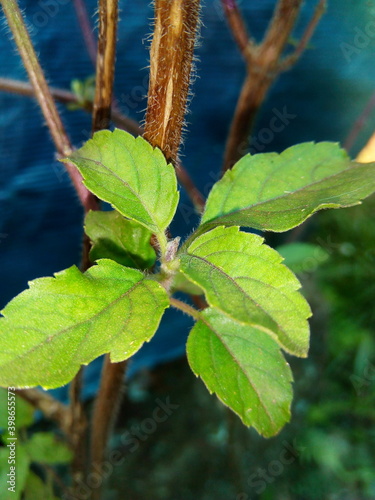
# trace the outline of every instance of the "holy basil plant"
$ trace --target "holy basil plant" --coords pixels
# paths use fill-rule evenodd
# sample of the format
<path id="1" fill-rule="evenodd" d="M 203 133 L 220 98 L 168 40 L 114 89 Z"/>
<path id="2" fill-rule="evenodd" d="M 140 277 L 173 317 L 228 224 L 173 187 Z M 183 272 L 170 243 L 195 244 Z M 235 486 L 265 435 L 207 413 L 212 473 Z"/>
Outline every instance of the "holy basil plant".
<path id="1" fill-rule="evenodd" d="M 286 231 L 300 224 L 317 210 L 353 206 L 375 191 L 375 163 L 362 164 L 351 161 L 339 145 L 327 142 L 299 144 L 279 154 L 270 153 L 245 156 L 215 184 L 208 198 L 199 228 L 179 246 L 179 238 L 171 239 L 166 231 L 177 209 L 179 197 L 174 167 L 166 162 L 162 153 L 140 137 L 135 138 L 121 130 L 99 132 L 66 160 L 78 167 L 88 189 L 101 199 L 111 204 L 114 210 L 109 212 L 91 212 L 86 216 L 85 230 L 92 242 L 91 259 L 96 263 L 83 274 L 74 266 L 51 277 L 37 279 L 7 305 L 0 320 L 0 382 L 2 386 L 55 388 L 70 382 L 80 368 L 106 352 L 114 363 L 127 359 L 155 334 L 165 309 L 172 305 L 193 316 L 196 321 L 187 341 L 187 357 L 192 370 L 220 400 L 238 414 L 244 423 L 267 437 L 276 434 L 290 418 L 292 373 L 282 351 L 302 358 L 308 354 L 310 308 L 300 291 L 300 283 L 278 252 L 266 245 L 260 236 L 242 231 L 239 227 L 252 228 L 262 231 Z M 208 307 L 200 311 L 174 298 L 173 293 L 180 290 L 204 295 Z"/>

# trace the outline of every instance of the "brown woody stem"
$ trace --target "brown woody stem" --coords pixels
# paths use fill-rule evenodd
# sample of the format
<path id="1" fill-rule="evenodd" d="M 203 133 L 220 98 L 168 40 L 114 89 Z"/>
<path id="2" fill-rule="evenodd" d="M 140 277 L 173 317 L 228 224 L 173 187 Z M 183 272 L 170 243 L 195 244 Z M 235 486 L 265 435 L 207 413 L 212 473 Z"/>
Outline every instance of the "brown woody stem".
<path id="1" fill-rule="evenodd" d="M 242 54 L 244 54 L 249 44 L 253 44 L 249 36 L 247 28 L 244 20 L 235 0 L 222 0 L 222 4 L 224 12 L 226 16 L 228 24 L 231 30 L 233 36 Z"/>
<path id="2" fill-rule="evenodd" d="M 229 169 L 240 159 L 247 147 L 249 135 L 254 125 L 257 114 L 272 84 L 281 72 L 290 68 L 299 58 L 307 46 L 326 7 L 326 0 L 319 0 L 314 13 L 294 53 L 282 60 L 282 55 L 300 11 L 302 0 L 280 0 L 276 7 L 272 20 L 262 43 L 257 46 L 250 40 L 245 45 L 244 38 L 246 31 L 243 20 L 234 0 L 222 0 L 228 21 L 238 45 L 247 62 L 247 75 L 240 94 L 228 136 L 224 160 L 223 171 Z"/>
<path id="3" fill-rule="evenodd" d="M 85 473 L 87 461 L 86 433 L 87 427 L 87 421 L 81 396 L 82 382 L 83 368 L 81 367 L 79 371 L 70 384 L 70 404 L 71 420 L 70 437 L 74 453 L 73 460 L 71 466 L 72 475 L 73 491 L 78 490 L 82 482 L 85 478 Z"/>
<path id="4" fill-rule="evenodd" d="M 97 396 L 92 419 L 91 440 L 91 465 L 94 472 L 98 469 L 104 460 L 106 449 L 108 439 L 115 421 L 123 393 L 122 386 L 127 362 L 123 361 L 119 363 L 111 363 L 108 353 L 105 357 L 102 371 L 101 384 Z M 93 490 L 91 500 L 100 500 L 100 488 Z"/>
<path id="5" fill-rule="evenodd" d="M 155 0 L 155 25 L 150 54 L 151 65 L 150 70 L 150 79 L 144 136 L 152 145 L 160 148 L 168 160 L 175 164 L 177 160 L 185 114 L 193 59 L 193 55 L 199 16 L 199 0 Z"/>
<path id="6" fill-rule="evenodd" d="M 117 28 L 118 16 L 118 0 L 99 0 L 99 32 L 98 47 L 96 67 L 96 83 L 93 110 L 93 132 L 104 129 L 109 127 L 111 116 L 111 111 L 113 90 Z"/>

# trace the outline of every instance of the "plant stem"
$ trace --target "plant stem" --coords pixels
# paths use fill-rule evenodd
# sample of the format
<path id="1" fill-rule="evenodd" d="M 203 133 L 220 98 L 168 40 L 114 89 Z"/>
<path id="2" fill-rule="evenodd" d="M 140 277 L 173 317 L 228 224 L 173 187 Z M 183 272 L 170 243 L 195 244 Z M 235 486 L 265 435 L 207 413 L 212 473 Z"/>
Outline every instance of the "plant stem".
<path id="1" fill-rule="evenodd" d="M 96 53 L 97 51 L 96 44 L 89 18 L 86 6 L 84 0 L 73 0 L 74 5 L 84 41 L 89 55 L 94 67 L 96 66 Z"/>
<path id="2" fill-rule="evenodd" d="M 108 353 L 105 357 L 102 371 L 101 384 L 97 396 L 92 419 L 91 440 L 91 465 L 95 473 L 104 460 L 107 442 L 116 418 L 123 392 L 122 387 L 127 362 L 123 361 L 119 363 L 111 363 Z M 92 491 L 92 500 L 99 500 L 101 491 L 100 486 Z"/>
<path id="3" fill-rule="evenodd" d="M 375 106 L 375 91 L 366 104 L 365 107 L 354 123 L 354 124 L 344 142 L 344 147 L 349 153 L 354 145 L 361 131 L 365 125 Z"/>
<path id="4" fill-rule="evenodd" d="M 319 22 L 327 7 L 327 0 L 319 0 L 312 17 L 304 33 L 295 50 L 291 55 L 286 57 L 279 65 L 280 71 L 284 71 L 288 69 L 296 63 L 306 49 L 310 40 L 313 35 L 316 28 Z"/>
<path id="5" fill-rule="evenodd" d="M 184 302 L 177 299 L 170 297 L 170 302 L 171 306 L 177 309 L 178 309 L 192 317 L 196 320 L 200 320 L 200 315 L 198 310 L 189 305 Z"/>
<path id="6" fill-rule="evenodd" d="M 77 492 L 80 487 L 83 480 L 84 480 L 87 461 L 86 432 L 87 426 L 87 421 L 81 397 L 82 382 L 83 368 L 81 367 L 79 371 L 70 384 L 70 401 L 71 423 L 70 436 L 74 453 L 73 461 L 71 465 L 73 486 L 72 487 L 73 492 Z"/>
<path id="7" fill-rule="evenodd" d="M 277 5 L 268 30 L 261 45 L 248 47 L 246 54 L 247 64 L 247 73 L 237 104 L 227 140 L 224 158 L 223 171 L 229 170 L 241 157 L 248 143 L 248 137 L 253 126 L 259 109 L 271 85 L 278 73 L 279 60 L 293 28 L 303 0 L 280 0 Z"/>
<path id="8" fill-rule="evenodd" d="M 55 422 L 62 431 L 69 437 L 71 426 L 71 415 L 69 407 L 60 402 L 48 393 L 38 389 L 17 389 L 16 391 L 19 396 L 40 411 L 41 411 L 46 418 Z"/>
<path id="9" fill-rule="evenodd" d="M 115 59 L 118 13 L 118 0 L 99 0 L 99 33 L 96 69 L 96 83 L 93 110 L 93 132 L 104 129 L 109 127 L 111 116 L 111 111 L 113 90 Z"/>
<path id="10" fill-rule="evenodd" d="M 51 94 L 30 39 L 21 13 L 16 0 L 0 0 L 11 31 L 22 59 L 30 80 L 35 90 L 35 94 L 46 120 L 58 152 L 63 156 L 68 156 L 72 150 L 70 143 L 58 113 Z"/>
<path id="11" fill-rule="evenodd" d="M 205 204 L 205 200 L 203 196 L 197 188 L 183 165 L 179 162 L 176 168 L 176 174 L 180 183 L 186 191 L 198 212 L 202 212 Z M 28 97 L 34 97 L 35 93 L 33 88 L 29 83 L 0 77 L 0 91 L 5 91 Z M 127 131 L 135 136 L 142 135 L 143 131 L 142 127 L 134 120 L 122 114 L 115 109 L 112 109 L 112 120 L 116 126 Z M 77 96 L 71 92 L 62 89 L 50 87 L 50 92 L 55 99 L 65 104 L 72 103 L 80 104 Z M 88 102 L 83 109 L 88 112 L 92 112 L 92 103 Z"/>
<path id="12" fill-rule="evenodd" d="M 16 0 L 0 0 L 11 31 L 34 90 L 35 95 L 38 101 L 58 152 L 62 156 L 69 156 L 73 150 L 69 140 L 59 115 L 52 96 L 46 81 L 28 33 L 21 13 Z M 77 169 L 71 165 L 65 164 L 80 199 L 86 211 L 91 209 L 97 205 L 96 199 L 85 187 L 82 183 L 82 179 Z"/>
<path id="13" fill-rule="evenodd" d="M 243 155 L 247 148 L 249 135 L 254 125 L 257 114 L 272 84 L 281 72 L 290 68 L 298 59 L 306 48 L 325 9 L 326 5 L 326 0 L 319 0 L 314 13 L 294 53 L 282 60 L 282 55 L 301 9 L 302 0 L 279 0 L 268 29 L 261 44 L 257 46 L 251 39 L 245 45 L 244 38 L 246 32 L 244 26 L 241 30 L 238 26 L 244 25 L 242 17 L 233 0 L 222 0 L 224 4 L 224 9 L 227 15 L 229 25 L 240 48 L 245 58 L 247 67 L 247 73 L 237 104 L 228 135 L 223 166 L 224 172 L 233 166 Z"/>
<path id="14" fill-rule="evenodd" d="M 222 4 L 224 12 L 226 16 L 228 24 L 231 30 L 233 36 L 242 54 L 244 54 L 249 44 L 253 45 L 254 42 L 251 41 L 245 22 L 235 0 L 222 0 Z"/>
<path id="15" fill-rule="evenodd" d="M 150 78 L 144 137 L 153 145 L 160 148 L 168 161 L 176 164 L 180 143 L 186 108 L 193 58 L 193 53 L 199 17 L 199 0 L 155 0 L 155 25 L 150 54 Z"/>

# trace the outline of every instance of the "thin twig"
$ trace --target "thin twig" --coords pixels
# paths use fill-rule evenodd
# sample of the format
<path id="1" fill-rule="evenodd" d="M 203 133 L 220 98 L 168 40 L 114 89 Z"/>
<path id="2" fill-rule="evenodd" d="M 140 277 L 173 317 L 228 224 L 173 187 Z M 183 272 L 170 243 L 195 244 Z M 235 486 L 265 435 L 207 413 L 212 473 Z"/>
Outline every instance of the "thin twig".
<path id="1" fill-rule="evenodd" d="M 72 148 L 58 112 L 37 57 L 16 0 L 0 0 L 11 31 L 33 87 L 35 95 L 38 101 L 58 152 L 63 157 L 69 156 L 72 152 Z M 78 170 L 70 164 L 65 165 L 83 206 L 86 211 L 94 208 L 97 204 L 95 198 L 82 183 L 82 178 Z"/>
<path id="2" fill-rule="evenodd" d="M 63 432 L 69 437 L 71 426 L 71 414 L 68 406 L 60 402 L 48 393 L 38 389 L 17 389 L 16 392 L 20 397 L 32 405 L 38 410 L 48 419 L 54 421 Z"/>
<path id="3" fill-rule="evenodd" d="M 315 9 L 314 13 L 306 29 L 295 50 L 292 54 L 288 56 L 280 63 L 279 68 L 280 71 L 285 71 L 287 70 L 296 63 L 306 49 L 310 41 L 321 18 L 326 10 L 327 6 L 327 0 L 320 0 L 317 5 Z"/>
<path id="4" fill-rule="evenodd" d="M 356 142 L 357 139 L 364 126 L 365 126 L 368 119 L 375 107 L 375 91 L 366 104 L 365 107 L 355 122 L 346 139 L 345 140 L 343 145 L 346 150 L 350 152 Z"/>
<path id="5" fill-rule="evenodd" d="M 70 143 L 56 107 L 38 60 L 28 33 L 21 13 L 16 0 L 2 0 L 1 3 L 11 31 L 22 59 L 30 80 L 35 90 L 35 95 L 43 112 L 58 152 L 63 156 L 68 156 L 72 151 Z"/>
<path id="6" fill-rule="evenodd" d="M 199 214 L 202 212 L 205 204 L 205 200 L 203 196 L 195 185 L 187 171 L 179 161 L 176 168 L 176 174 L 180 183 L 186 191 Z M 35 92 L 30 83 L 0 77 L 0 91 L 11 92 L 22 96 L 35 97 Z M 118 127 L 127 131 L 135 136 L 143 135 L 143 128 L 134 120 L 113 109 L 112 110 L 112 119 L 114 124 Z M 65 104 L 73 103 L 80 104 L 78 97 L 71 92 L 62 89 L 50 87 L 51 95 L 57 100 Z M 83 109 L 88 112 L 92 112 L 92 103 L 87 102 Z"/>
<path id="7" fill-rule="evenodd" d="M 35 95 L 34 89 L 30 83 L 6 78 L 0 78 L 0 91 L 5 91 L 28 97 L 34 97 Z M 69 91 L 62 89 L 50 87 L 50 91 L 54 99 L 65 104 L 75 104 L 82 105 L 84 110 L 91 113 L 93 108 L 93 103 L 88 101 L 82 104 L 75 94 Z M 123 129 L 136 136 L 138 135 L 142 135 L 143 129 L 139 126 L 138 122 L 112 109 L 112 119 L 116 126 Z"/>
<path id="8" fill-rule="evenodd" d="M 77 17 L 85 44 L 92 63 L 95 68 L 96 65 L 96 53 L 97 51 L 95 38 L 93 32 L 84 0 L 73 0 L 74 6 L 76 11 Z"/>
<path id="9" fill-rule="evenodd" d="M 91 439 L 91 465 L 94 472 L 100 469 L 101 464 L 104 461 L 107 443 L 117 415 L 123 393 L 122 386 L 127 362 L 123 361 L 119 363 L 111 363 L 109 355 L 106 354 L 102 370 L 101 383 L 96 399 L 92 420 Z M 99 500 L 101 491 L 100 486 L 92 491 L 92 500 Z"/>
<path id="10" fill-rule="evenodd" d="M 98 48 L 96 70 L 96 79 L 95 94 L 93 108 L 93 132 L 104 129 L 109 127 L 111 116 L 111 107 L 112 103 L 115 61 L 116 41 L 118 17 L 118 0 L 99 0 L 99 31 Z"/>
<path id="11" fill-rule="evenodd" d="M 233 36 L 242 54 L 245 54 L 246 50 L 250 44 L 252 47 L 254 44 L 249 35 L 245 22 L 241 13 L 237 5 L 236 0 L 221 0 L 222 2 L 223 9 Z"/>

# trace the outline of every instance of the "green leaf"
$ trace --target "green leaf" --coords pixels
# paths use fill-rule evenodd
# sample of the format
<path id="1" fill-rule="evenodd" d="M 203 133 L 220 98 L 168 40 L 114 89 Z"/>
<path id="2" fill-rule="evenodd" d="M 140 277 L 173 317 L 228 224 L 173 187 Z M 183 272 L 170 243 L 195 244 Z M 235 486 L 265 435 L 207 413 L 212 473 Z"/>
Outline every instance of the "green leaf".
<path id="1" fill-rule="evenodd" d="M 192 295 L 202 295 L 203 291 L 200 287 L 188 279 L 182 272 L 178 270 L 173 278 L 172 291 L 180 291 Z"/>
<path id="2" fill-rule="evenodd" d="M 308 243 L 296 242 L 277 247 L 277 250 L 285 260 L 284 259 L 284 264 L 288 267 L 295 273 L 312 272 L 329 259 L 329 254 L 320 246 Z"/>
<path id="3" fill-rule="evenodd" d="M 74 266 L 56 274 L 54 278 L 40 278 L 30 283 L 30 288 L 19 295 L 10 302 L 3 311 L 4 318 L 0 319 L 0 385 L 5 386 L 27 387 L 40 385 L 46 388 L 58 387 L 69 382 L 76 374 L 81 364 L 87 364 L 100 355 L 109 352 L 112 362 L 119 362 L 130 357 L 147 341 L 151 339 L 157 328 L 164 310 L 169 304 L 167 293 L 161 285 L 152 279 L 148 279 L 139 271 L 124 267 L 110 260 L 101 260 L 83 274 Z"/>
<path id="4" fill-rule="evenodd" d="M 15 396 L 15 392 L 9 389 L 0 388 L 0 430 L 3 429 L 7 430 L 8 426 L 8 411 L 14 411 L 15 415 L 15 423 L 13 424 L 17 430 L 23 427 L 28 427 L 33 423 L 34 417 L 34 407 L 19 396 Z"/>
<path id="5" fill-rule="evenodd" d="M 254 427 L 261 434 L 267 437 L 275 435 L 290 418 L 290 406 L 292 398 L 291 380 L 292 376 L 289 366 L 282 355 L 279 347 L 270 336 L 259 328 L 239 323 L 217 310 L 210 308 L 201 313 L 201 320 L 196 323 L 189 336 L 187 346 L 188 360 L 193 372 L 203 380 L 210 392 L 215 392 L 220 400 L 240 416 L 244 424 Z"/>
<path id="6" fill-rule="evenodd" d="M 260 327 L 274 338 L 284 349 L 292 354 L 303 357 L 307 355 L 309 339 L 309 329 L 307 319 L 312 313 L 305 299 L 298 291 L 300 284 L 294 274 L 285 266 L 281 264 L 282 258 L 276 251 L 264 244 L 262 238 L 254 234 L 241 232 L 237 227 L 226 228 L 218 227 L 194 240 L 185 253 L 181 255 L 181 269 L 185 275 L 205 291 L 207 302 L 242 323 Z"/>
<path id="7" fill-rule="evenodd" d="M 52 485 L 45 484 L 40 477 L 33 473 L 34 472 L 29 471 L 25 485 L 24 494 L 24 500 L 39 500 L 43 497 L 43 500 L 59 500 L 53 493 L 52 489 Z"/>
<path id="8" fill-rule="evenodd" d="M 151 267 L 157 258 L 154 250 L 150 243 L 152 233 L 147 229 L 136 222 L 125 219 L 122 215 L 115 211 L 106 212 L 94 211 L 90 211 L 85 218 L 85 232 L 89 237 L 93 244 L 90 254 L 90 258 L 93 262 L 99 259 L 104 258 L 111 259 L 120 264 L 129 267 L 140 269 L 146 269 Z"/>
<path id="9" fill-rule="evenodd" d="M 287 149 L 282 154 L 270 153 L 245 156 L 215 184 L 209 195 L 202 221 L 200 232 L 218 225 L 234 225 L 278 232 L 286 231 L 300 224 L 318 210 L 325 208 L 336 208 L 354 206 L 375 191 L 375 163 L 362 164 L 351 161 L 344 150 L 334 143 L 322 142 L 317 144 L 311 143 L 303 143 Z"/>
<path id="10" fill-rule="evenodd" d="M 67 464 L 72 460 L 73 456 L 72 452 L 65 443 L 57 439 L 53 433 L 40 432 L 32 435 L 30 439 L 23 445 L 29 456 L 31 461 L 49 465 L 62 464 Z"/>
<path id="11" fill-rule="evenodd" d="M 113 133 L 107 130 L 99 131 L 77 151 L 63 161 L 72 163 L 77 166 L 83 177 L 85 186 L 101 199 L 111 204 L 119 212 L 126 217 L 136 221 L 154 233 L 158 234 L 163 233 L 171 221 L 176 210 L 179 197 L 177 189 L 177 181 L 173 166 L 167 163 L 161 151 L 153 147 L 141 137 L 135 138 L 123 130 L 115 129 Z"/>
<path id="12" fill-rule="evenodd" d="M 15 453 L 15 457 L 10 453 L 11 448 L 8 447 L 4 448 L 0 448 L 0 496 L 1 500 L 20 500 L 25 484 L 29 469 L 30 462 L 27 454 L 23 446 L 17 441 L 12 441 L 15 443 L 15 449 L 11 453 Z M 15 482 L 15 486 L 9 481 L 13 481 L 13 477 L 7 475 L 14 472 L 14 466 L 16 475 Z"/>

